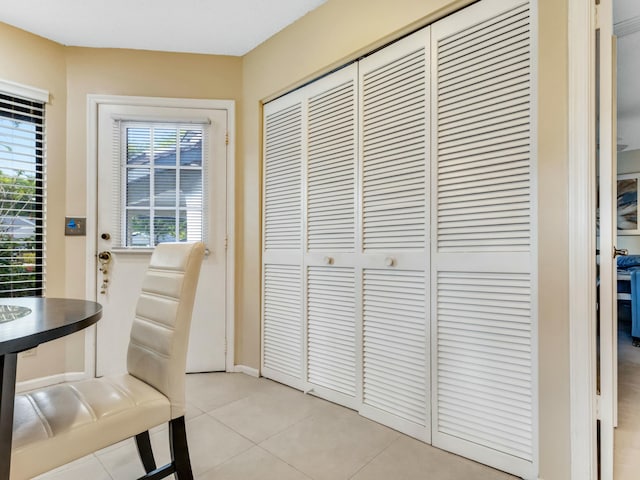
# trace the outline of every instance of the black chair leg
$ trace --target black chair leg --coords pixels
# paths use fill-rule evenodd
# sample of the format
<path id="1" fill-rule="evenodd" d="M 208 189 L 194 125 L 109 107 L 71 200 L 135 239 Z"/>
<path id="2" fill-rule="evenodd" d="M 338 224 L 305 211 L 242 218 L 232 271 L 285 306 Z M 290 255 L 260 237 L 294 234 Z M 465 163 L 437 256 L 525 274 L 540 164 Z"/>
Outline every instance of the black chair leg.
<path id="1" fill-rule="evenodd" d="M 152 472 L 156 469 L 156 465 L 150 441 L 149 432 L 145 431 L 135 436 L 135 438 L 139 456 L 144 467 L 146 473 Z"/>
<path id="2" fill-rule="evenodd" d="M 193 480 L 193 475 L 190 462 L 187 440 L 184 416 L 174 419 L 169 422 L 169 431 L 170 449 L 172 462 L 175 467 L 175 472 L 177 480 Z"/>

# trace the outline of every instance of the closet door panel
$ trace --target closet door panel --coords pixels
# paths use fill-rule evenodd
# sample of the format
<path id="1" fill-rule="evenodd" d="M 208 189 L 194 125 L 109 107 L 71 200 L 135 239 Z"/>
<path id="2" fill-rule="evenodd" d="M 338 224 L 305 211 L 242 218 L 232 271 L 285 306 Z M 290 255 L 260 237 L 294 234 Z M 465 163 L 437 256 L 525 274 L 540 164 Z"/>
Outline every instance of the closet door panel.
<path id="1" fill-rule="evenodd" d="M 263 369 L 273 372 L 270 376 L 277 379 L 285 375 L 302 382 L 303 376 L 303 363 L 302 342 L 303 342 L 301 297 L 302 291 L 302 278 L 300 266 L 266 264 L 264 269 L 263 330 Z"/>
<path id="2" fill-rule="evenodd" d="M 305 115 L 303 97 L 295 92 L 266 105 L 264 109 L 264 122 L 263 245 L 262 318 L 262 371 L 265 376 L 299 388 L 304 387 L 304 358 L 303 259 L 303 169 L 306 144 L 304 132 Z"/>
<path id="3" fill-rule="evenodd" d="M 525 273 L 449 272 L 438 273 L 438 394 L 439 398 L 438 425 L 441 432 L 531 461 L 533 436 L 531 409 L 533 398 L 531 327 L 531 276 Z"/>
<path id="4" fill-rule="evenodd" d="M 355 223 L 356 194 L 357 144 L 357 65 L 350 65 L 316 82 L 307 89 L 308 126 L 307 195 L 307 252 L 354 252 L 356 232 Z"/>
<path id="5" fill-rule="evenodd" d="M 432 215 L 435 220 L 432 231 L 433 445 L 526 478 L 537 478 L 537 426 L 535 202 L 534 198 L 535 164 L 532 100 L 532 13 L 528 1 L 485 0 L 432 25 L 432 112 Z"/>
<path id="6" fill-rule="evenodd" d="M 430 396 L 429 355 L 430 339 L 428 290 L 428 240 L 429 212 L 428 208 L 429 62 L 429 28 L 413 34 L 361 60 L 359 67 L 360 87 L 361 182 L 362 286 L 362 414 L 425 441 L 430 441 Z"/>
<path id="7" fill-rule="evenodd" d="M 303 106 L 300 100 L 292 99 L 291 105 L 281 106 L 275 102 L 265 106 L 265 148 L 264 161 L 265 171 L 264 194 L 265 205 L 264 216 L 264 248 L 267 253 L 273 250 L 294 250 L 299 252 L 302 247 L 302 179 L 303 149 Z"/>
<path id="8" fill-rule="evenodd" d="M 364 252 L 407 250 L 425 250 L 428 219 L 426 208 L 427 203 L 428 101 L 428 29 L 424 29 L 362 60 L 360 66 L 362 181 L 363 248 Z"/>
<path id="9" fill-rule="evenodd" d="M 308 268 L 307 298 L 308 314 L 308 380 L 312 385 L 326 388 L 347 396 L 356 398 L 356 304 L 355 286 L 356 280 L 353 268 L 312 266 Z"/>

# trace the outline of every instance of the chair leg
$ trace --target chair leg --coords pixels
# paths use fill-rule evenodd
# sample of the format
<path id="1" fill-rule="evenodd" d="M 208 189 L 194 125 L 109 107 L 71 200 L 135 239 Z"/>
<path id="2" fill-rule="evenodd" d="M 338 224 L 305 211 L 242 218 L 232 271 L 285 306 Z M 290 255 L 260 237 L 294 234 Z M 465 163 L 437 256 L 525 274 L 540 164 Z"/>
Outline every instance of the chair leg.
<path id="1" fill-rule="evenodd" d="M 169 424 L 170 449 L 172 462 L 175 467 L 175 475 L 178 480 L 193 480 L 193 475 L 190 462 L 187 440 L 184 416 L 171 420 Z"/>
<path id="2" fill-rule="evenodd" d="M 136 443 L 139 455 L 140 458 L 146 473 L 151 472 L 157 468 L 154 457 L 150 441 L 149 432 L 145 431 L 135 436 Z"/>

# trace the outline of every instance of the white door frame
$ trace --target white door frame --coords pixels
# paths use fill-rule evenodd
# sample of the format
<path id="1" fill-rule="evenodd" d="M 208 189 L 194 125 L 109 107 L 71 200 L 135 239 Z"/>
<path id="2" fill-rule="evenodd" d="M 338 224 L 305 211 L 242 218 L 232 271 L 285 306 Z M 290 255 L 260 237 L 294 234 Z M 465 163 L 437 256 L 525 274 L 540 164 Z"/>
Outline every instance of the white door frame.
<path id="1" fill-rule="evenodd" d="M 568 54 L 569 68 L 568 92 L 569 122 L 568 154 L 569 170 L 569 279 L 570 350 L 571 440 L 571 480 L 595 480 L 597 476 L 597 443 L 596 426 L 597 410 L 596 387 L 596 287 L 595 242 L 596 174 L 595 167 L 596 145 L 595 133 L 596 115 L 595 53 L 596 6 L 594 0 L 569 0 L 568 20 L 569 48 Z"/>
<path id="2" fill-rule="evenodd" d="M 226 344 L 225 365 L 226 371 L 231 372 L 235 370 L 234 340 L 235 314 L 235 169 L 235 100 L 190 99 L 88 94 L 87 99 L 87 172 L 86 182 L 87 188 L 86 209 L 88 217 L 86 225 L 86 261 L 85 265 L 86 279 L 85 292 L 86 298 L 96 298 L 97 287 L 96 272 L 97 266 L 95 257 L 97 236 L 97 180 L 98 158 L 98 106 L 112 104 L 119 105 L 185 108 L 223 109 L 227 111 L 228 119 L 227 131 L 226 188 L 226 265 L 225 280 L 226 284 L 225 315 Z M 90 327 L 85 334 L 85 377 L 94 377 L 96 369 L 96 327 Z"/>

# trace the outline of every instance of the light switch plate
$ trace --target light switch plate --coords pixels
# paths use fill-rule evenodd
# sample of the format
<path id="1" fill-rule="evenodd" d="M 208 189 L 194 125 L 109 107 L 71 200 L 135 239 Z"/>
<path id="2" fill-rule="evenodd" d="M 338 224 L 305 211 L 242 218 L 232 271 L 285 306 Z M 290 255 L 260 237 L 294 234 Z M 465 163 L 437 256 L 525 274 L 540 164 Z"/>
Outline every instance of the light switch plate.
<path id="1" fill-rule="evenodd" d="M 86 236 L 86 217 L 65 217 L 65 236 Z"/>

